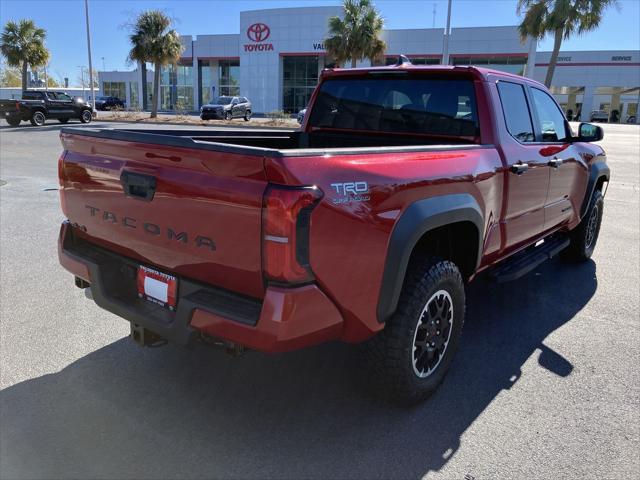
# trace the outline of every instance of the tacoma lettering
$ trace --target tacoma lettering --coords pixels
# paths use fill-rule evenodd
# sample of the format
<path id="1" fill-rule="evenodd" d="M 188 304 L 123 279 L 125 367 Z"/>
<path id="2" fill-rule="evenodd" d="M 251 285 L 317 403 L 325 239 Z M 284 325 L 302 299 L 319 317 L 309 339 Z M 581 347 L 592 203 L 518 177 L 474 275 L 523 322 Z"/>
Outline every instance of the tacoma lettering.
<path id="1" fill-rule="evenodd" d="M 195 238 L 192 242 L 196 247 L 200 247 L 208 249 L 212 251 L 216 251 L 216 244 L 211 238 L 201 235 L 190 236 L 187 232 L 178 230 L 171 227 L 163 227 L 157 224 L 149 222 L 142 222 L 142 230 L 147 234 L 155 236 L 160 236 L 165 235 L 168 240 L 188 245 L 190 238 Z M 91 217 L 98 217 L 99 211 L 101 220 L 106 224 L 113 225 L 120 225 L 125 228 L 138 229 L 138 220 L 132 217 L 126 216 L 120 216 L 113 212 L 89 205 L 84 205 L 89 211 Z"/>

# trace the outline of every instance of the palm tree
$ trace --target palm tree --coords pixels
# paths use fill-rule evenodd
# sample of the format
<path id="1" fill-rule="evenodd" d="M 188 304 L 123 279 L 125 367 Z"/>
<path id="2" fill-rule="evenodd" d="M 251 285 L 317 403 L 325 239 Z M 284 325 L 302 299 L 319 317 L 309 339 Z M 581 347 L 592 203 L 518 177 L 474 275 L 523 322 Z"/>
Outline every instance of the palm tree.
<path id="1" fill-rule="evenodd" d="M 21 67 L 22 71 L 22 91 L 27 89 L 27 81 L 28 67 L 36 68 L 46 65 L 50 55 L 44 44 L 46 36 L 46 32 L 43 28 L 38 28 L 32 20 L 23 19 L 17 22 L 13 21 L 8 21 L 3 30 L 0 41 L 0 51 L 5 58 L 8 66 L 15 67 Z"/>
<path id="2" fill-rule="evenodd" d="M 329 18 L 329 31 L 330 37 L 324 42 L 327 53 L 335 59 L 337 65 L 341 65 L 351 59 L 351 67 L 355 68 L 358 60 L 369 59 L 373 62 L 380 59 L 383 55 L 386 48 L 386 43 L 379 38 L 382 30 L 384 21 L 370 0 L 344 0 L 343 6 L 344 14 L 344 20 L 336 16 Z"/>
<path id="3" fill-rule="evenodd" d="M 164 13 L 158 10 L 149 10 L 141 13 L 137 18 L 129 37 L 132 47 L 127 59 L 132 62 L 140 62 L 143 67 L 143 96 L 146 89 L 146 61 L 154 64 L 154 76 L 151 114 L 151 118 L 157 117 L 160 76 L 161 67 L 171 64 L 175 65 L 179 60 L 183 50 L 179 35 L 175 30 L 170 29 L 171 21 Z"/>
<path id="4" fill-rule="evenodd" d="M 604 10 L 611 5 L 618 5 L 617 0 L 518 0 L 517 9 L 518 16 L 524 13 L 524 17 L 519 26 L 519 32 L 523 43 L 528 36 L 537 39 L 543 39 L 549 32 L 554 34 L 554 45 L 545 80 L 545 85 L 550 88 L 562 40 L 568 38 L 577 33 L 578 35 L 596 29 L 600 24 Z"/>

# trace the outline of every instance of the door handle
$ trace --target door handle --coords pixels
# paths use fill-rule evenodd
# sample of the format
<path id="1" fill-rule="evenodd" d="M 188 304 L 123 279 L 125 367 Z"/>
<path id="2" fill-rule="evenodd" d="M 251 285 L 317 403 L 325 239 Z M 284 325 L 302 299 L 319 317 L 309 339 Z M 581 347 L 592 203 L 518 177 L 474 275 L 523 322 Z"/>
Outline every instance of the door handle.
<path id="1" fill-rule="evenodd" d="M 562 165 L 563 161 L 564 160 L 560 159 L 554 157 L 554 158 L 549 161 L 548 164 L 550 166 L 554 168 L 558 168 Z"/>
<path id="2" fill-rule="evenodd" d="M 515 173 L 518 175 L 520 175 L 524 173 L 528 170 L 529 166 L 529 165 L 525 163 L 521 163 L 519 164 L 515 164 L 510 167 L 511 172 Z"/>

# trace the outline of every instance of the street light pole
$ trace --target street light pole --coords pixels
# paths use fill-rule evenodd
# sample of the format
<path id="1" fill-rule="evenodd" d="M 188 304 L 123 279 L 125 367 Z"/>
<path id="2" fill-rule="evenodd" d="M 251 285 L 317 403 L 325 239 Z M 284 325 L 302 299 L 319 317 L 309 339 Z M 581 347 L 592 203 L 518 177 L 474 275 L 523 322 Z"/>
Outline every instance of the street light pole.
<path id="1" fill-rule="evenodd" d="M 450 28 L 451 12 L 452 0 L 448 0 L 447 22 L 443 40 L 443 48 L 442 65 L 449 65 L 449 46 Z"/>
<path id="2" fill-rule="evenodd" d="M 90 99 L 92 107 L 94 109 L 95 99 L 93 93 L 94 93 L 93 80 L 92 57 L 91 53 L 90 30 L 89 17 L 88 0 L 85 0 L 85 11 L 86 21 L 87 43 L 88 53 L 89 75 Z"/>

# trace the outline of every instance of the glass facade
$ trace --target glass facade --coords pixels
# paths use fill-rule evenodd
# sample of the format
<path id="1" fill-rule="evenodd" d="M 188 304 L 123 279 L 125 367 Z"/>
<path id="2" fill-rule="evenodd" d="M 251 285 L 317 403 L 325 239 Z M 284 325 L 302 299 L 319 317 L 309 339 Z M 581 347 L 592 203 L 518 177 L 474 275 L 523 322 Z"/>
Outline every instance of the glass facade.
<path id="1" fill-rule="evenodd" d="M 126 99 L 126 82 L 103 82 L 102 89 L 102 94 L 105 96 L 111 96 L 119 98 L 121 101 Z"/>
<path id="2" fill-rule="evenodd" d="M 192 65 L 170 65 L 161 68 L 160 77 L 160 110 L 183 110 L 190 111 L 194 109 L 193 98 L 193 69 Z"/>
<path id="3" fill-rule="evenodd" d="M 451 59 L 453 65 L 472 65 L 484 67 L 519 75 L 523 75 L 527 60 L 527 56 L 507 56 L 493 57 L 489 56 L 485 57 L 473 57 L 453 56 Z"/>
<path id="4" fill-rule="evenodd" d="M 319 56 L 292 56 L 290 57 L 283 57 L 283 111 L 289 113 L 296 113 L 307 106 L 309 100 L 318 82 L 319 64 Z"/>
<path id="5" fill-rule="evenodd" d="M 135 82 L 131 82 L 129 83 L 130 99 L 129 106 L 132 107 L 140 107 L 139 100 L 138 82 L 137 81 Z"/>
<path id="6" fill-rule="evenodd" d="M 220 60 L 218 68 L 219 91 L 215 95 L 236 96 L 240 94 L 240 65 L 239 60 Z"/>
<path id="7" fill-rule="evenodd" d="M 205 60 L 201 60 L 198 62 L 199 88 L 199 104 L 204 105 L 208 103 L 212 100 L 212 91 L 211 87 L 214 85 L 213 80 L 214 80 L 212 72 L 212 62 Z"/>

